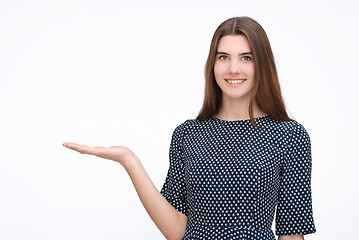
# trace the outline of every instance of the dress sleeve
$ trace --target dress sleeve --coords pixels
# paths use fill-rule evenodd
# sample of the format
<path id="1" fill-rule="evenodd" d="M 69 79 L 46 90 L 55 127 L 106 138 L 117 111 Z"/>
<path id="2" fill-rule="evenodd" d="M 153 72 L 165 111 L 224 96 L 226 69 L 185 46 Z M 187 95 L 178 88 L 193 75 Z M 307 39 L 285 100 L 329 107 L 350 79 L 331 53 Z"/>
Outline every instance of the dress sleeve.
<path id="1" fill-rule="evenodd" d="M 293 129 L 291 140 L 285 154 L 281 169 L 281 178 L 276 216 L 276 235 L 284 236 L 283 235 L 307 234 L 316 232 L 313 218 L 311 188 L 311 170 L 312 166 L 311 147 L 310 137 L 305 129 L 300 123 L 296 123 Z"/>
<path id="2" fill-rule="evenodd" d="M 183 156 L 183 148 L 182 144 L 183 134 L 183 124 L 175 129 L 172 135 L 172 138 L 169 150 L 169 167 L 165 182 L 160 192 L 173 207 L 180 212 L 187 215 L 187 195 L 185 181 L 185 162 Z"/>

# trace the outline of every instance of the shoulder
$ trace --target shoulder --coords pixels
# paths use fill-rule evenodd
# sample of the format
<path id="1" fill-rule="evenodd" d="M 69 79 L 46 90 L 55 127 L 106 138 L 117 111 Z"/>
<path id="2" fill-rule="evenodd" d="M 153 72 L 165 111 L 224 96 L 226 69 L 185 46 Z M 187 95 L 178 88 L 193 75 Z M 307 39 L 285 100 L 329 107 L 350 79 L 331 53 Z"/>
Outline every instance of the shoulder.
<path id="1" fill-rule="evenodd" d="M 284 152 L 288 151 L 289 149 L 296 148 L 296 146 L 303 146 L 310 147 L 311 143 L 310 137 L 308 132 L 304 126 L 299 122 L 294 120 L 286 121 L 282 121 L 271 118 L 270 117 L 270 121 L 264 130 L 264 134 L 276 138 L 282 147 Z"/>
<path id="2" fill-rule="evenodd" d="M 309 134 L 304 126 L 300 123 L 296 121 L 288 121 L 287 126 L 285 126 L 292 139 L 292 140 L 296 140 L 298 138 L 305 139 L 309 140 Z"/>
<path id="3" fill-rule="evenodd" d="M 209 126 L 209 121 L 208 119 L 200 121 L 195 119 L 187 119 L 176 127 L 173 132 L 173 136 L 176 136 L 180 138 L 183 138 L 183 136 L 190 135 L 195 133 L 199 131 L 199 129 L 201 129 L 205 128 Z"/>
<path id="4" fill-rule="evenodd" d="M 175 131 L 184 131 L 186 130 L 195 128 L 203 126 L 207 124 L 208 120 L 204 120 L 200 121 L 195 119 L 187 119 L 176 127 Z"/>
<path id="5" fill-rule="evenodd" d="M 311 142 L 309 134 L 305 127 L 300 123 L 297 121 L 292 120 L 290 121 L 276 121 L 277 123 L 275 124 L 278 131 L 283 142 L 285 147 L 284 148 L 286 152 L 295 150 L 296 149 L 306 149 L 311 147 Z"/>
<path id="6" fill-rule="evenodd" d="M 280 132 L 281 134 L 291 138 L 300 136 L 309 138 L 309 135 L 306 129 L 302 124 L 297 121 L 293 120 L 289 121 L 281 121 L 273 119 L 272 120 L 271 128 L 276 131 Z"/>

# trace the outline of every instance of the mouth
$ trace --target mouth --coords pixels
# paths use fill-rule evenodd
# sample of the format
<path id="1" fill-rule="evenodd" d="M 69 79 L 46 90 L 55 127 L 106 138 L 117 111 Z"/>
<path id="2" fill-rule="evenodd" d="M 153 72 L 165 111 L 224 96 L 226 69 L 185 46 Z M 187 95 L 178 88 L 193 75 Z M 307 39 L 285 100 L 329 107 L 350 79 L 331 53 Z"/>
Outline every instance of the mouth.
<path id="1" fill-rule="evenodd" d="M 244 83 L 247 79 L 225 79 L 225 81 L 229 83 L 231 85 L 239 86 L 240 85 Z"/>

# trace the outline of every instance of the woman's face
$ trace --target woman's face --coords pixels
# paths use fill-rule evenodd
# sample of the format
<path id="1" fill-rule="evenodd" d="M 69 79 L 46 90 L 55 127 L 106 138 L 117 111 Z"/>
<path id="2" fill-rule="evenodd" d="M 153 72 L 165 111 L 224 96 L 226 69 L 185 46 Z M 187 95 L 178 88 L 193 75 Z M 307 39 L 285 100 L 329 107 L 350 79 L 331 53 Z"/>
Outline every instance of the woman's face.
<path id="1" fill-rule="evenodd" d="M 255 68 L 250 45 L 246 37 L 242 35 L 228 35 L 222 37 L 219 42 L 214 67 L 214 73 L 216 81 L 222 92 L 223 102 L 234 100 L 243 100 L 249 102 L 254 83 L 254 78 Z"/>

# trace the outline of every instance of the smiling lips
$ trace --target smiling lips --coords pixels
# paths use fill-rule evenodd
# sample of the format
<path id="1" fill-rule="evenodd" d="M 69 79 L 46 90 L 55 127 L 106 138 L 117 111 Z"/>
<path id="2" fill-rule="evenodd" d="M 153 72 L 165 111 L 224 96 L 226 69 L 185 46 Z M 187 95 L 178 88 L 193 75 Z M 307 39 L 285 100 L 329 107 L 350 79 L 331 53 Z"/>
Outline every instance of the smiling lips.
<path id="1" fill-rule="evenodd" d="M 227 82 L 231 85 L 239 86 L 245 81 L 247 80 L 245 79 L 225 79 L 226 81 Z"/>

